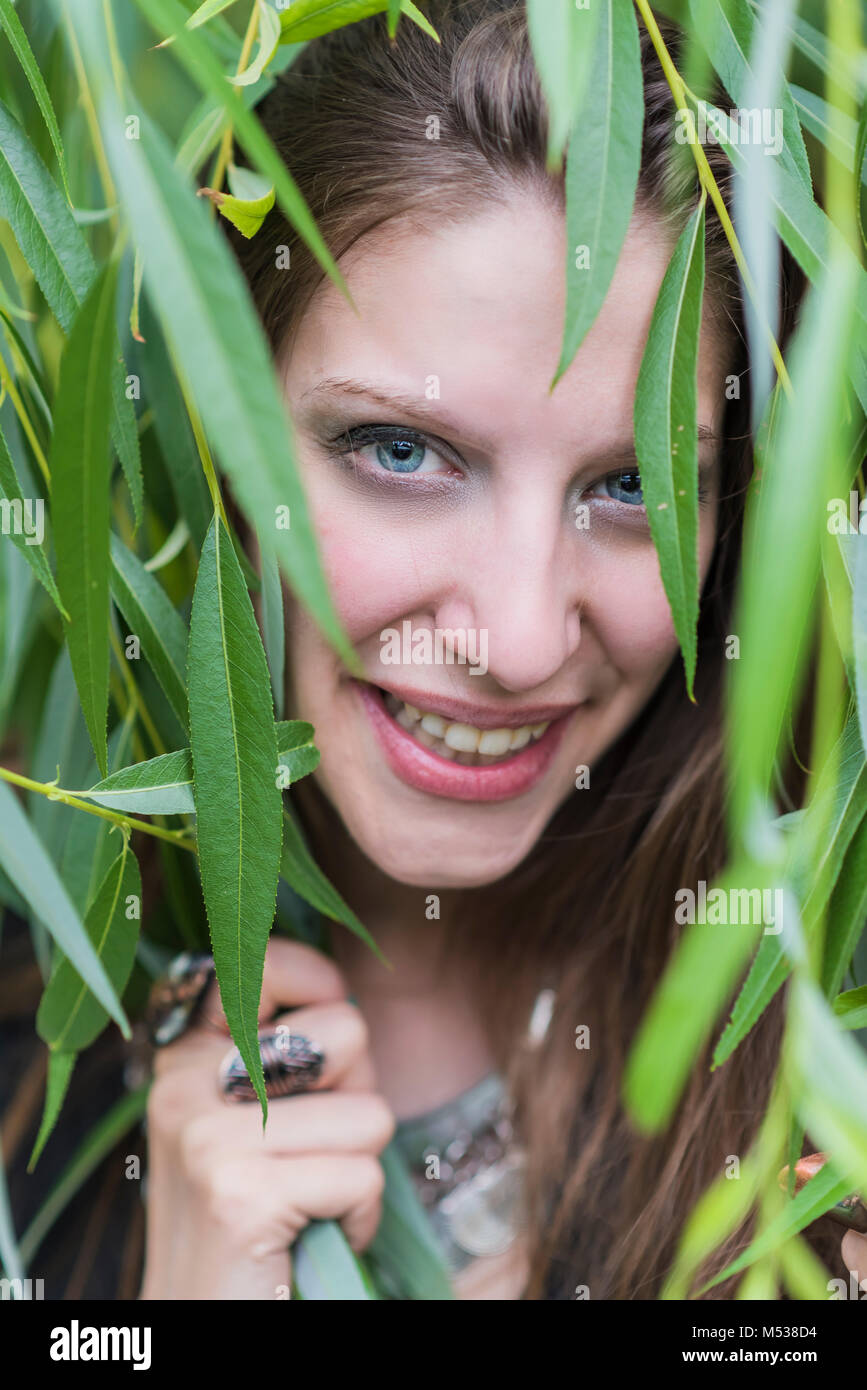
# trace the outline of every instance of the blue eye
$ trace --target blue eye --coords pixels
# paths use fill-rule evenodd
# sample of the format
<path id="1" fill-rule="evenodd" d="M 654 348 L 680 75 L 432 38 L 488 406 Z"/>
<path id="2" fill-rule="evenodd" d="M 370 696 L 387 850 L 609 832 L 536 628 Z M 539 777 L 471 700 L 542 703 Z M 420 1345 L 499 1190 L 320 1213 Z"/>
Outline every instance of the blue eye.
<path id="1" fill-rule="evenodd" d="M 637 471 L 625 472 L 613 473 L 601 481 L 597 486 L 607 490 L 605 494 L 615 500 L 631 505 L 642 506 L 644 501 L 640 475 Z"/>
<path id="2" fill-rule="evenodd" d="M 399 473 L 413 473 L 419 470 L 424 460 L 427 449 L 425 445 L 415 440 L 406 438 L 396 438 L 388 442 L 376 442 L 376 455 L 378 463 L 389 471 Z"/>

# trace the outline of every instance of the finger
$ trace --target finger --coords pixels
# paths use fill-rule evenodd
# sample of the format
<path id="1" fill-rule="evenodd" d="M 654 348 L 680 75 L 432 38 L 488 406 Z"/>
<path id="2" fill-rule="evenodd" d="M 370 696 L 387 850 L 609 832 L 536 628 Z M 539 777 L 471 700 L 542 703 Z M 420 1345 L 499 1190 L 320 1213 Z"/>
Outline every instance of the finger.
<path id="1" fill-rule="evenodd" d="M 378 1154 L 387 1146 L 394 1134 L 396 1120 L 380 1095 L 336 1092 L 325 1095 L 296 1095 L 271 1102 L 264 1134 L 258 1106 L 241 1106 L 204 1111 L 186 1125 L 181 1144 L 181 1156 L 187 1171 L 196 1176 L 216 1153 L 227 1156 L 232 1153 L 281 1158 L 324 1152 Z"/>
<path id="2" fill-rule="evenodd" d="M 267 946 L 258 1016 L 260 1021 L 269 1021 L 279 1009 L 305 1004 L 332 1001 L 345 998 L 348 991 L 340 971 L 329 958 L 305 944 L 273 936 Z M 229 1032 L 217 981 L 213 979 L 202 1002 L 201 1017 L 208 1023 Z"/>
<path id="3" fill-rule="evenodd" d="M 285 1036 L 303 1035 L 323 1053 L 322 1072 L 306 1089 L 316 1091 L 336 1089 L 359 1091 L 375 1090 L 375 1076 L 367 1051 L 368 1039 L 367 1028 L 359 1009 L 346 1001 L 340 1001 L 297 1009 L 276 1019 L 271 1027 Z M 207 1096 L 223 1102 L 218 1086 L 218 1073 L 223 1060 L 234 1050 L 230 1036 L 205 1028 L 193 1027 L 172 1044 L 158 1051 L 155 1061 L 155 1076 L 164 1076 L 169 1073 L 190 1070 L 193 1074 L 193 1085 L 200 1088 L 202 1074 L 210 1068 L 214 1079 Z M 271 1030 L 260 1026 L 261 1033 Z"/>
<path id="4" fill-rule="evenodd" d="M 854 1231 L 848 1231 L 843 1239 L 841 1249 L 842 1257 L 849 1270 L 855 1273 L 858 1284 L 867 1289 L 867 1236 Z"/>

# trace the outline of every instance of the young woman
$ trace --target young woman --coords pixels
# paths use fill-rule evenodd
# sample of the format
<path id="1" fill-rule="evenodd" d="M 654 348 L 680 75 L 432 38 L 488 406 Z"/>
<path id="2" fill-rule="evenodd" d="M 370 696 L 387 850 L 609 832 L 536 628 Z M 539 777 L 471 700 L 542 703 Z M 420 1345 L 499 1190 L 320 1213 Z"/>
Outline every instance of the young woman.
<path id="1" fill-rule="evenodd" d="M 382 15 L 309 43 L 260 111 L 341 267 L 358 312 L 323 275 L 277 211 L 238 253 L 274 348 L 331 589 L 365 675 L 353 677 L 287 593 L 287 710 L 314 723 L 322 765 L 293 795 L 316 857 L 373 935 L 391 968 L 342 927 L 329 929 L 329 954 L 280 939 L 268 949 L 260 1016 L 264 1028 L 289 1030 L 312 1068 L 301 1093 L 272 1100 L 264 1139 L 257 1105 L 230 1105 L 218 1079 L 230 1044 L 213 984 L 198 1022 L 158 1053 L 150 1109 L 144 1298 L 275 1299 L 290 1284 L 293 1240 L 311 1219 L 337 1218 L 358 1250 L 373 1239 L 382 1206 L 381 1150 L 397 1135 L 445 1247 L 459 1298 L 653 1299 L 671 1266 L 684 1216 L 733 1155 L 745 1157 L 767 1101 L 780 1035 L 776 1007 L 722 1069 L 700 1058 L 671 1128 L 658 1139 L 637 1137 L 620 1104 L 623 1061 L 676 939 L 675 890 L 713 877 L 726 860 L 720 710 L 745 491 L 750 475 L 749 388 L 738 282 L 719 223 L 708 212 L 706 293 L 698 365 L 701 615 L 695 704 L 691 704 L 644 508 L 631 435 L 636 380 L 662 275 L 697 192 L 689 152 L 676 145 L 671 93 L 643 36 L 646 115 L 637 207 L 607 299 L 572 364 L 551 392 L 564 322 L 566 245 L 563 178 L 546 170 L 546 115 L 518 0 L 429 0 L 439 45 L 406 20 L 390 45 Z M 833 1275 L 844 1273 L 838 1227 L 811 1232 Z M 800 284 L 784 264 L 784 336 L 791 332 Z M 845 1236 L 844 1261 L 867 1275 L 864 1238 Z M 720 1270 L 749 1236 L 741 1229 L 716 1258 Z M 720 184 L 728 190 L 726 158 L 708 148 Z"/>

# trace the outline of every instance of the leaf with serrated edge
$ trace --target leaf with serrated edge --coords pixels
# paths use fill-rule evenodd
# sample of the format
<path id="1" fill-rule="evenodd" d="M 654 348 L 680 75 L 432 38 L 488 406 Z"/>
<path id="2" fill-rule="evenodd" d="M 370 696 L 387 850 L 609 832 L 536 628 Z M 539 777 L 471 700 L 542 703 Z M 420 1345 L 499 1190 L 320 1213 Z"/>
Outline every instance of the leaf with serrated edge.
<path id="1" fill-rule="evenodd" d="M 193 599 L 188 660 L 188 697 L 200 871 L 221 998 L 229 1026 L 266 1115 L 268 1109 L 256 1027 L 266 948 L 275 910 L 282 837 L 281 795 L 276 782 L 277 745 L 267 662 L 249 596 L 231 540 L 217 517 L 205 538 Z"/>

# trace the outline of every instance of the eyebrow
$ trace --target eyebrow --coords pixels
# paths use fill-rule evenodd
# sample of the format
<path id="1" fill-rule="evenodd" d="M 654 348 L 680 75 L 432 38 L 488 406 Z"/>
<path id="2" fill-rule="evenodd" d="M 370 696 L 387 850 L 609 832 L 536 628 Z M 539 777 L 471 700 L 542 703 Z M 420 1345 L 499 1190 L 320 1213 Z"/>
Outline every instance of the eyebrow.
<path id="1" fill-rule="evenodd" d="M 464 434 L 462 427 L 439 409 L 440 401 L 431 402 L 398 391 L 384 390 L 376 383 L 355 378 L 328 377 L 299 397 L 301 402 L 320 395 L 340 395 L 362 398 L 383 408 L 417 416 L 458 435 Z M 637 462 L 634 440 L 630 438 L 604 447 L 593 456 L 592 463 L 596 465 L 625 462 Z M 721 437 L 707 426 L 699 423 L 697 427 L 698 444 L 721 443 Z"/>

